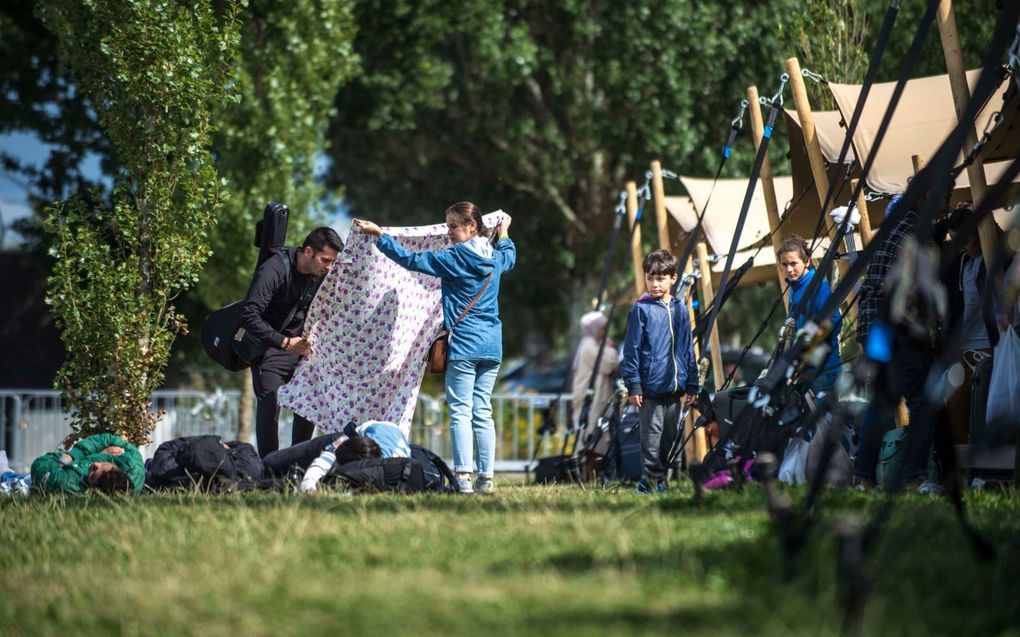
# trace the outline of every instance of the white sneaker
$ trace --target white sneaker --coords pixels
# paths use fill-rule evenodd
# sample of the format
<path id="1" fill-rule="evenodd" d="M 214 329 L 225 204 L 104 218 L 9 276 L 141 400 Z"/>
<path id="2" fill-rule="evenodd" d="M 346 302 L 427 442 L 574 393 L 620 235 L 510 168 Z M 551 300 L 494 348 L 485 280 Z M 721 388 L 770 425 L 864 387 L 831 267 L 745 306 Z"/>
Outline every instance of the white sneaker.
<path id="1" fill-rule="evenodd" d="M 472 486 L 470 474 L 459 474 L 456 478 L 456 484 L 457 490 L 460 495 L 473 495 L 474 493 Z"/>
<path id="2" fill-rule="evenodd" d="M 487 477 L 479 476 L 475 483 L 474 487 L 479 493 L 489 495 L 494 494 L 495 488 L 493 480 L 491 477 Z"/>

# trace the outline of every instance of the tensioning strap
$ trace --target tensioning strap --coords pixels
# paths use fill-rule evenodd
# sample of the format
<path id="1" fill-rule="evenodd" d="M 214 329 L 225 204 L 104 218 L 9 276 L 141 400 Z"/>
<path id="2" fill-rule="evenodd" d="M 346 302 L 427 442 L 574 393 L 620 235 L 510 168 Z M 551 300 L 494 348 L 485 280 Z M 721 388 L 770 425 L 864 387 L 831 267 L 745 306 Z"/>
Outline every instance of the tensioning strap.
<path id="1" fill-rule="evenodd" d="M 763 129 L 762 138 L 756 155 L 733 237 L 731 243 L 720 282 L 719 289 L 725 291 L 736 252 L 739 246 L 740 237 L 745 224 L 760 172 L 771 140 L 776 117 L 783 103 L 783 92 L 789 77 L 785 72 L 780 77 L 780 85 L 777 91 L 768 102 L 770 109 L 768 120 Z M 713 304 L 704 327 L 703 333 L 711 334 L 711 328 L 718 314 L 719 304 Z M 702 351 L 702 358 L 706 356 L 707 351 Z M 765 98 L 760 98 L 761 103 L 765 102 Z"/>

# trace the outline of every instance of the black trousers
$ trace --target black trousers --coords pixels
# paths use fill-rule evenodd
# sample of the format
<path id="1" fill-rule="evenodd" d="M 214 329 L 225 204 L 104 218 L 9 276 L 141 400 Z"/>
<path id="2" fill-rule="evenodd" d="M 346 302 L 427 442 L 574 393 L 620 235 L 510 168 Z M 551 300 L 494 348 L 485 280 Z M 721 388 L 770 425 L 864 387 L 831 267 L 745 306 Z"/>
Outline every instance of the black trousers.
<path id="1" fill-rule="evenodd" d="M 298 355 L 274 348 L 270 348 L 257 363 L 251 366 L 255 396 L 257 400 L 256 415 L 256 435 L 259 454 L 263 457 L 279 448 L 279 439 L 278 423 L 280 409 L 277 399 L 277 390 L 291 379 L 301 357 Z M 303 417 L 295 413 L 293 421 L 291 445 L 311 439 L 315 426 Z"/>
<path id="2" fill-rule="evenodd" d="M 277 477 L 285 477 L 291 466 L 296 465 L 306 470 L 314 460 L 320 456 L 327 446 L 331 445 L 343 434 L 333 433 L 323 435 L 268 454 L 263 459 L 263 465 L 267 474 Z"/>

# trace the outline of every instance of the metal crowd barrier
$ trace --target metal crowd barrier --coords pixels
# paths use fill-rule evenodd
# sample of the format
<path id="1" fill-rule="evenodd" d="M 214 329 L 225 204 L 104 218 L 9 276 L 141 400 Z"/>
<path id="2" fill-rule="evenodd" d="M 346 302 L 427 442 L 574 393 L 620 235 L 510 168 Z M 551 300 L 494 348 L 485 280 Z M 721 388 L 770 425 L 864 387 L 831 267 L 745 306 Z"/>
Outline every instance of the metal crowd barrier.
<path id="1" fill-rule="evenodd" d="M 553 394 L 496 394 L 491 398 L 496 431 L 495 469 L 500 472 L 523 471 L 538 447 L 539 457 L 560 452 L 571 414 L 570 397 Z M 6 450 L 11 466 L 18 470 L 27 470 L 34 458 L 57 448 L 71 432 L 69 415 L 65 414 L 60 393 L 54 390 L 0 390 L 0 449 Z M 180 390 L 161 390 L 153 393 L 153 409 L 165 412 L 152 433 L 152 443 L 141 448 L 143 457 L 149 457 L 160 443 L 177 437 L 201 434 L 215 434 L 227 439 L 237 438 L 241 393 L 235 390 L 205 392 Z M 448 409 L 444 398 L 420 393 L 411 429 L 411 442 L 427 447 L 448 460 L 452 458 Z M 283 412 L 280 421 L 281 445 L 289 444 L 291 414 Z M 550 434 L 540 435 L 540 428 Z"/>

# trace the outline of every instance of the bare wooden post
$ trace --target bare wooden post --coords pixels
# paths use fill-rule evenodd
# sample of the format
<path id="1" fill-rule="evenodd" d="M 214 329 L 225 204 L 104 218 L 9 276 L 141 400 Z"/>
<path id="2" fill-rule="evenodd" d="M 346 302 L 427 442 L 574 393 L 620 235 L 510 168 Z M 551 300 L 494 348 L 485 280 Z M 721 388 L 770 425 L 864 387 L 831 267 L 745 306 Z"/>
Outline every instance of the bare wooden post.
<path id="1" fill-rule="evenodd" d="M 786 60 L 785 65 L 790 78 L 790 86 L 798 115 L 813 177 L 820 204 L 824 204 L 829 180 L 825 169 L 825 165 L 817 135 L 812 111 L 798 60 L 795 56 Z M 837 262 L 837 267 L 840 277 L 844 276 L 848 265 L 843 259 Z M 837 233 L 836 225 L 832 224 L 829 232 L 830 240 L 834 241 Z M 856 306 L 852 306 L 850 312 L 852 317 L 856 319 Z M 827 214 L 828 210 L 821 213 Z M 840 344 L 842 350 L 842 338 Z"/>
<path id="2" fill-rule="evenodd" d="M 868 214 L 867 202 L 862 189 L 858 194 L 856 206 L 861 215 L 860 232 L 862 243 L 862 247 L 867 247 L 871 240 L 874 234 Z M 856 190 L 859 180 L 854 178 L 851 182 L 851 189 Z"/>
<path id="3" fill-rule="evenodd" d="M 780 223 L 777 198 L 769 159 L 766 153 L 759 176 L 762 185 L 768 217 L 772 243 L 776 257 L 776 268 L 780 291 L 785 287 L 785 274 L 778 259 L 778 251 L 783 239 L 776 230 Z M 764 125 L 756 86 L 752 85 L 746 89 L 755 151 L 760 147 L 763 136 Z M 783 301 L 787 312 L 789 312 L 789 300 L 787 295 L 783 294 Z"/>
<path id="4" fill-rule="evenodd" d="M 659 249 L 671 250 L 670 240 L 668 226 L 668 217 L 664 197 L 664 186 L 661 168 L 661 163 L 657 160 L 651 161 L 652 181 L 652 192 L 654 200 L 659 243 Z"/>
<path id="5" fill-rule="evenodd" d="M 703 430 L 696 430 L 694 436 L 687 438 L 689 432 L 693 429 L 695 421 L 693 410 L 690 410 L 680 433 L 688 442 L 684 449 L 687 459 L 695 458 L 699 460 L 707 453 L 707 444 Z M 695 324 L 695 314 L 691 298 L 684 299 L 689 318 L 689 323 L 693 328 Z M 684 276 L 691 276 L 693 268 L 692 258 L 688 258 L 684 266 Z M 700 348 L 698 343 L 695 339 L 693 346 L 695 360 L 700 360 Z"/>
<path id="6" fill-rule="evenodd" d="M 951 0 L 941 0 L 936 15 L 938 25 L 958 121 L 964 116 L 971 97 L 958 36 L 954 12 Z M 997 237 L 993 216 L 988 215 L 979 224 L 978 233 L 984 262 L 987 269 L 991 273 Z M 973 202 L 977 206 L 985 197 L 988 189 L 982 159 L 978 157 L 967 168 Z M 977 141 L 976 131 L 972 122 L 966 124 L 965 148 L 972 148 Z"/>
<path id="7" fill-rule="evenodd" d="M 699 284 L 702 300 L 706 308 L 710 306 L 714 298 L 714 292 L 712 284 L 711 269 L 708 262 L 708 253 L 707 246 L 703 241 L 699 241 L 697 248 L 700 272 Z M 718 322 L 714 322 L 710 334 L 710 341 L 713 378 L 716 390 L 720 389 L 724 381 L 724 371 L 722 361 L 720 340 L 718 328 Z"/>
<path id="8" fill-rule="evenodd" d="M 238 413 L 238 429 L 236 439 L 242 442 L 248 442 L 253 439 L 253 407 L 255 402 L 255 398 L 252 375 L 245 372 L 242 376 L 242 390 L 239 398 Z"/>
<path id="9" fill-rule="evenodd" d="M 631 244 L 632 261 L 633 265 L 635 281 L 635 298 L 640 296 L 644 291 L 644 279 L 642 265 L 643 257 L 641 243 L 641 230 L 640 225 L 634 225 L 638 207 L 636 185 L 635 181 L 628 181 L 626 185 L 627 197 L 627 208 L 628 222 L 629 226 L 634 228 Z"/>

